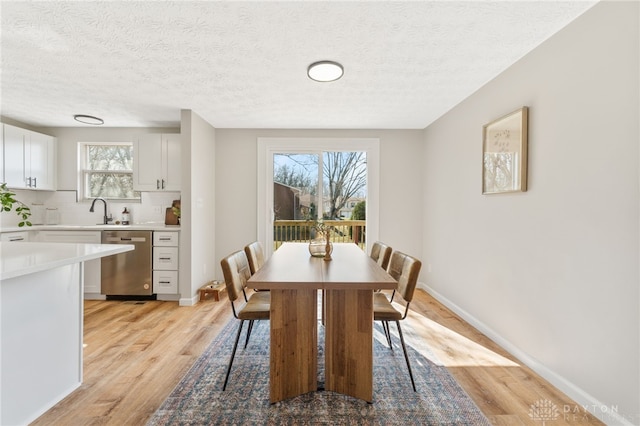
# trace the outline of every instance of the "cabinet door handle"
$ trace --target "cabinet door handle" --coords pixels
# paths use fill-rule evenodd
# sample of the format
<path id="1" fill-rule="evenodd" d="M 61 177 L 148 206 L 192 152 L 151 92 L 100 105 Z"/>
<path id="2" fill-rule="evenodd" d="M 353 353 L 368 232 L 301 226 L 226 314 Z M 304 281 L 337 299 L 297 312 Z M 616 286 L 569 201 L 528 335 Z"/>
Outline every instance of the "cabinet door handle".
<path id="1" fill-rule="evenodd" d="M 166 180 L 162 179 L 162 189 L 165 189 L 165 181 Z"/>
<path id="2" fill-rule="evenodd" d="M 172 258 L 170 257 L 159 257 L 160 260 L 172 260 Z"/>
<path id="3" fill-rule="evenodd" d="M 171 281 L 159 281 L 160 284 L 171 284 Z"/>
<path id="4" fill-rule="evenodd" d="M 31 177 L 27 177 L 26 179 L 25 177 L 25 182 L 27 187 L 31 187 Z"/>
<path id="5" fill-rule="evenodd" d="M 33 187 L 36 188 L 37 188 L 37 178 L 33 178 Z"/>
<path id="6" fill-rule="evenodd" d="M 157 180 L 156 189 L 160 189 L 160 183 L 158 179 Z"/>
<path id="7" fill-rule="evenodd" d="M 159 240 L 162 241 L 171 241 L 171 237 L 160 237 Z"/>
<path id="8" fill-rule="evenodd" d="M 24 240 L 24 237 L 10 237 L 9 240 L 9 242 L 22 241 Z"/>

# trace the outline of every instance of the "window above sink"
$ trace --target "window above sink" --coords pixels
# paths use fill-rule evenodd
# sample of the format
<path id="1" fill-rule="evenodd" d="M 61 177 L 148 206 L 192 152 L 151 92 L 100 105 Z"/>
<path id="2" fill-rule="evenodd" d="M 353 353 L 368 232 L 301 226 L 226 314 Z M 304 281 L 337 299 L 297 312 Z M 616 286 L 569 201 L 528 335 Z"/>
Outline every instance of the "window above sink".
<path id="1" fill-rule="evenodd" d="M 78 193 L 81 194 L 81 199 L 91 199 L 99 197 L 111 200 L 127 200 L 140 201 L 140 192 L 133 190 L 133 144 L 129 142 L 82 142 L 78 144 L 80 169 L 78 179 Z"/>

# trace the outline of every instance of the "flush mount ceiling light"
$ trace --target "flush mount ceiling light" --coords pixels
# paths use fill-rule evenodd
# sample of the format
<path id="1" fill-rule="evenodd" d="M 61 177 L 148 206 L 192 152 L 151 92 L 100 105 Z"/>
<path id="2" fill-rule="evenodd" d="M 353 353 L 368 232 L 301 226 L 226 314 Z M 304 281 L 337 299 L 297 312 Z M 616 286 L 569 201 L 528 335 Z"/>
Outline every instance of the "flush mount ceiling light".
<path id="1" fill-rule="evenodd" d="M 103 120 L 99 118 L 94 116 L 77 114 L 78 115 L 74 115 L 74 119 L 79 122 L 86 124 L 95 125 L 100 125 L 105 124 Z"/>
<path id="2" fill-rule="evenodd" d="M 332 61 L 320 61 L 310 64 L 307 71 L 309 78 L 315 81 L 322 82 L 329 82 L 337 80 L 342 77 L 344 71 L 342 65 L 336 62 Z"/>

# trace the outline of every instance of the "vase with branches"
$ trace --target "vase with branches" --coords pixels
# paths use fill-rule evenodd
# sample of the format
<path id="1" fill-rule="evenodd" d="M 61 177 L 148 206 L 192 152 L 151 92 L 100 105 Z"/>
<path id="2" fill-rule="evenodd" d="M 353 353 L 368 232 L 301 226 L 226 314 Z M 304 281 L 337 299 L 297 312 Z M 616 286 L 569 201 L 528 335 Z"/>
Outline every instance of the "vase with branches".
<path id="1" fill-rule="evenodd" d="M 331 255 L 333 247 L 331 240 L 331 233 L 334 229 L 334 226 L 326 224 L 322 219 L 313 221 L 313 223 L 309 226 L 316 231 L 316 236 L 314 240 L 310 241 L 309 250 L 312 256 L 319 257 L 323 257 L 324 260 L 328 261 L 332 260 Z"/>

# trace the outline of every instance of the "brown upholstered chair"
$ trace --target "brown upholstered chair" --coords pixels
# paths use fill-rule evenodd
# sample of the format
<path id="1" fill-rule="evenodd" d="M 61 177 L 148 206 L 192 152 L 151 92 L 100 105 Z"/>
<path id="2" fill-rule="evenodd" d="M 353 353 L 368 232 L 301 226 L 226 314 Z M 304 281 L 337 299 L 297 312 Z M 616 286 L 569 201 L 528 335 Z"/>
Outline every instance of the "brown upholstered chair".
<path id="1" fill-rule="evenodd" d="M 255 320 L 269 320 L 270 316 L 270 292 L 254 293 L 248 297 L 246 292 L 247 280 L 251 277 L 251 273 L 247 257 L 244 251 L 238 251 L 221 260 L 221 265 L 225 281 L 228 297 L 230 301 L 234 317 L 240 320 L 240 323 L 229 362 L 223 387 L 223 392 L 226 388 L 231 369 L 244 323 L 244 321 L 249 321 L 245 344 L 246 349 L 253 326 Z"/>
<path id="2" fill-rule="evenodd" d="M 372 246 L 370 256 L 382 269 L 387 270 L 392 251 L 391 247 L 377 240 Z M 379 288 L 376 292 L 380 292 Z"/>
<path id="3" fill-rule="evenodd" d="M 247 257 L 250 269 L 252 275 L 256 273 L 264 264 L 264 253 L 263 248 L 261 242 L 256 241 L 244 247 L 245 252 Z"/>
<path id="4" fill-rule="evenodd" d="M 380 265 L 384 270 L 387 270 L 392 251 L 391 247 L 377 240 L 372 246 L 370 254 L 370 257 Z"/>
<path id="5" fill-rule="evenodd" d="M 265 261 L 263 248 L 261 242 L 256 241 L 244 247 L 245 253 L 248 259 L 249 265 L 251 271 L 251 275 L 255 274 L 263 265 Z M 257 292 L 262 291 L 270 291 L 267 289 L 253 289 Z"/>
<path id="6" fill-rule="evenodd" d="M 392 254 L 388 268 L 388 272 L 393 278 L 397 280 L 397 289 L 393 291 L 389 300 L 384 293 L 374 293 L 374 321 L 381 321 L 390 348 L 392 349 L 391 338 L 389 327 L 389 322 L 393 320 L 396 324 L 414 392 L 416 388 L 406 347 L 400 324 L 400 321 L 406 318 L 416 285 L 421 267 L 421 261 L 413 257 L 397 251 Z M 405 306 L 404 312 L 399 312 L 392 304 L 397 293 L 403 301 Z"/>

